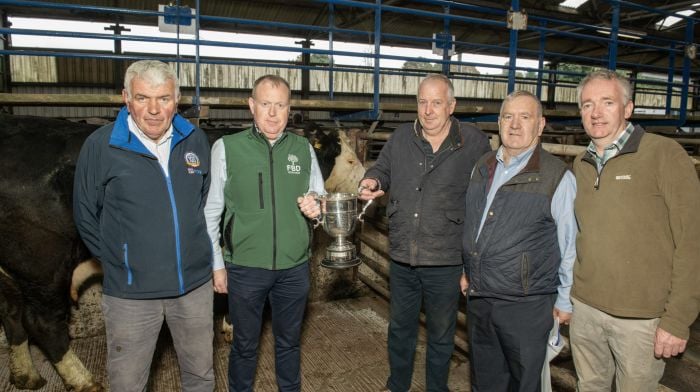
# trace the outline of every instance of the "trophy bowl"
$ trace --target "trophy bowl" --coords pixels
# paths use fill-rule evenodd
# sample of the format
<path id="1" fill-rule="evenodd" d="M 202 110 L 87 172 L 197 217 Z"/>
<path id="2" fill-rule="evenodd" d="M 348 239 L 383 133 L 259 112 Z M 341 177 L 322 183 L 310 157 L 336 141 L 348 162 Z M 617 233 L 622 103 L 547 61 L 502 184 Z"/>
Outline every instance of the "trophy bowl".
<path id="1" fill-rule="evenodd" d="M 371 203 L 371 200 L 366 204 L 358 216 L 358 202 L 357 195 L 353 193 L 330 193 L 320 198 L 325 205 L 325 211 L 320 222 L 325 232 L 334 239 L 333 243 L 327 247 L 325 257 L 321 262 L 322 266 L 333 269 L 343 269 L 353 267 L 359 265 L 361 261 L 357 254 L 355 245 L 347 239 L 352 235 L 356 225 L 356 221 L 361 221 L 366 209 Z"/>

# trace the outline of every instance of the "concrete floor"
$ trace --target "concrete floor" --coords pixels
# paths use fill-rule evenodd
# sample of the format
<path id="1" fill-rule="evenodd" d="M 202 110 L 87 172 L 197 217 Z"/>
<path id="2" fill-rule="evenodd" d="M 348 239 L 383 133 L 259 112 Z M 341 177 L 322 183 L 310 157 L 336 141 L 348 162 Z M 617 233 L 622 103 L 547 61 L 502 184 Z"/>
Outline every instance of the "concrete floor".
<path id="1" fill-rule="evenodd" d="M 377 391 L 384 385 L 388 371 L 386 344 L 387 323 L 386 314 L 388 307 L 383 299 L 369 296 L 359 298 L 312 304 L 308 306 L 303 333 L 302 354 L 302 390 L 306 392 L 356 392 Z M 167 334 L 162 334 L 152 367 L 148 391 L 159 392 L 172 392 L 180 389 L 176 357 Z M 90 338 L 75 339 L 72 344 L 76 353 L 99 380 L 106 384 L 105 365 L 106 349 L 104 335 Z M 274 371 L 273 344 L 269 322 L 265 322 L 263 329 L 255 390 L 261 392 L 276 391 Z M 224 342 L 222 334 L 217 330 L 215 341 L 215 368 L 217 380 L 216 391 L 225 391 L 229 346 Z M 453 358 L 450 385 L 453 392 L 469 392 L 468 365 L 464 356 L 456 352 Z M 36 348 L 31 349 L 40 374 L 49 382 L 40 391 L 64 391 L 61 380 Z M 424 365 L 425 341 L 422 335 L 418 343 L 413 388 L 414 392 L 424 390 Z M 7 348 L 3 346 L 0 350 L 0 391 L 17 391 L 9 383 L 9 372 L 7 364 Z"/>
<path id="2" fill-rule="evenodd" d="M 306 392 L 370 392 L 379 390 L 384 384 L 388 371 L 386 348 L 386 336 L 388 309 L 387 303 L 382 297 L 370 296 L 309 304 L 304 326 L 302 349 L 302 390 Z M 688 351 L 683 357 L 669 360 L 659 391 L 695 392 L 700 390 L 700 367 L 697 355 L 700 351 L 700 322 L 695 322 Z M 157 392 L 180 391 L 179 377 L 176 357 L 167 333 L 162 333 L 154 359 L 148 391 Z M 105 363 L 106 349 L 104 335 L 94 337 L 74 339 L 72 345 L 77 354 L 96 378 L 106 385 Z M 255 389 L 260 392 L 276 391 L 274 373 L 273 343 L 269 321 L 264 324 Z M 217 380 L 216 391 L 225 391 L 229 347 L 219 329 L 220 317 L 215 324 L 215 369 Z M 469 392 L 468 363 L 463 353 L 456 351 L 453 357 L 450 384 L 451 392 Z M 38 350 L 32 346 L 32 355 L 40 373 L 48 382 L 40 391 L 57 392 L 64 390 L 60 378 Z M 412 392 L 424 391 L 424 363 L 425 341 L 422 335 L 419 339 Z M 0 392 L 18 391 L 9 384 L 8 351 L 6 344 L 0 344 Z M 573 375 L 571 359 L 557 358 L 554 363 L 553 373 Z M 555 391 L 569 391 L 572 389 L 555 385 Z"/>

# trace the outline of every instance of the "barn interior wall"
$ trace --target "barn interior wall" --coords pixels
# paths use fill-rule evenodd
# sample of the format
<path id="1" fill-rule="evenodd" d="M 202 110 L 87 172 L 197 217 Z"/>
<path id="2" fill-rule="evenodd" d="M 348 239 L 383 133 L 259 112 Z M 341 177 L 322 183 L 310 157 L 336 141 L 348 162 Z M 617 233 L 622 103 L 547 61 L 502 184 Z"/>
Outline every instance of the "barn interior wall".
<path id="1" fill-rule="evenodd" d="M 115 94 L 114 72 L 115 61 L 106 59 L 62 58 L 58 57 L 10 55 L 14 93 L 37 94 Z M 296 93 L 301 90 L 301 70 L 296 69 L 265 66 L 238 66 L 222 64 L 202 64 L 200 71 L 201 97 L 247 97 L 254 80 L 266 74 L 276 74 L 286 79 Z M 507 95 L 507 85 L 496 77 L 492 80 L 454 79 L 455 95 L 459 98 L 475 101 L 482 100 L 499 101 Z M 366 101 L 373 92 L 373 75 L 369 73 L 335 71 L 333 75 L 334 93 L 345 94 L 342 99 L 348 101 Z M 388 74 L 380 76 L 380 86 L 381 102 L 411 102 L 422 76 Z M 112 118 L 115 114 L 114 108 L 98 107 L 44 107 L 18 106 L 13 109 L 14 114 L 70 118 L 95 117 Z M 315 70 L 310 72 L 310 90 L 320 99 L 329 92 L 330 79 L 328 70 Z M 663 108 L 667 100 L 664 93 L 641 93 L 636 95 L 634 103 L 638 106 Z M 196 84 L 195 64 L 180 64 L 179 75 L 183 91 L 193 91 Z M 246 109 L 212 109 L 209 113 L 209 118 L 218 120 L 237 119 L 247 119 L 251 116 Z M 560 84 L 555 91 L 555 102 L 572 104 L 576 102 L 576 88 Z M 312 112 L 306 116 L 312 120 L 325 121 L 330 119 L 328 112 Z M 514 86 L 518 89 L 536 92 L 536 85 L 522 80 Z M 672 96 L 672 108 L 680 107 L 680 96 Z M 408 116 L 399 114 L 390 118 L 395 121 Z M 688 99 L 687 108 L 692 109 L 695 100 Z M 547 96 L 548 86 L 542 86 L 542 96 Z M 103 87 L 78 87 L 82 85 L 91 85 Z M 170 63 L 176 69 L 176 63 Z"/>
<path id="2" fill-rule="evenodd" d="M 654 108 L 669 118 L 680 113 L 679 121 L 686 121 L 686 111 L 697 118 L 699 73 L 693 53 L 699 19 L 683 17 L 686 32 L 673 38 L 653 36 L 656 31 L 648 31 L 631 39 L 611 33 L 627 29 L 625 18 L 614 19 L 612 8 L 639 18 L 658 18 L 670 14 L 667 8 L 640 7 L 628 2 L 603 1 L 598 7 L 607 11 L 600 16 L 603 26 L 577 20 L 566 13 L 555 14 L 533 2 L 525 27 L 521 30 L 506 22 L 519 7 L 505 4 L 481 6 L 459 1 L 446 8 L 441 1 L 404 2 L 399 6 L 378 2 L 374 4 L 345 4 L 334 11 L 329 0 L 293 6 L 283 2 L 258 5 L 260 14 L 243 14 L 251 7 L 226 2 L 226 11 L 213 5 L 219 1 L 205 2 L 198 11 L 203 29 L 216 25 L 214 30 L 271 34 L 307 38 L 283 49 L 256 42 L 245 43 L 205 41 L 201 45 L 230 49 L 237 48 L 300 53 L 296 60 L 280 61 L 262 56 L 254 60 L 235 58 L 197 58 L 177 52 L 159 56 L 173 59 L 170 64 L 179 69 L 181 85 L 191 93 L 209 97 L 246 94 L 255 79 L 265 74 L 276 74 L 288 80 L 295 94 L 329 100 L 337 99 L 373 102 L 368 116 L 376 116 L 380 105 L 392 101 L 409 102 L 415 97 L 422 70 L 380 68 L 368 65 L 398 56 L 387 55 L 379 48 L 390 44 L 423 49 L 431 45 L 435 54 L 453 44 L 459 57 L 443 56 L 444 64 L 423 58 L 406 56 L 407 62 L 425 65 L 433 72 L 440 71 L 449 73 L 460 101 L 496 103 L 516 88 L 538 93 L 549 109 L 559 109 L 558 104 L 570 108 L 575 102 L 574 74 L 584 75 L 585 71 L 562 71 L 558 65 L 581 61 L 580 65 L 616 68 L 636 78 L 645 72 L 658 72 L 656 93 L 644 86 L 635 97 L 636 107 Z M 91 9 L 91 20 L 114 24 L 108 31 L 90 36 L 105 41 L 105 47 L 95 51 L 60 49 L 30 50 L 38 56 L 22 55 L 23 50 L 13 51 L 11 28 L 4 31 L 9 46 L 0 51 L 10 59 L 11 93 L 60 94 L 72 92 L 120 94 L 123 71 L 134 58 L 158 56 L 154 53 L 134 53 L 122 50 L 121 27 L 128 25 L 152 26 L 158 15 L 144 15 L 140 9 L 148 10 L 150 6 L 140 2 L 127 3 L 121 8 L 105 6 L 99 10 Z M 327 65 L 309 66 L 307 59 L 313 55 L 328 57 L 334 53 L 332 47 L 326 52 L 313 49 L 313 40 L 333 40 L 334 31 L 345 39 L 354 34 L 368 35 L 367 43 L 374 41 L 375 51 L 354 52 L 353 56 L 364 58 L 364 66 L 334 66 L 332 74 Z M 17 106 L 11 109 L 13 113 L 63 117 L 112 117 L 115 109 L 107 107 L 92 108 Z M 481 75 L 475 67 L 484 64 L 463 62 L 462 57 L 473 53 L 485 53 L 510 58 L 509 63 L 493 67 L 502 71 L 501 75 Z M 67 19 L 74 19 L 92 5 L 90 1 L 65 0 L 52 3 L 49 9 Z M 213 119 L 248 119 L 246 108 L 228 109 L 214 108 L 207 115 Z M 44 15 L 42 4 L 13 4 L 6 14 Z M 129 41 L 157 43 L 164 38 L 126 34 Z M 324 120 L 334 116 L 331 112 L 309 111 L 304 118 Z M 443 42 L 434 35 L 442 27 L 448 33 L 460 32 Z M 536 69 L 520 66 L 520 59 L 540 60 Z M 194 47 L 192 36 L 178 36 L 176 43 Z M 403 113 L 383 113 L 395 120 L 410 116 Z M 343 17 L 358 13 L 363 16 L 348 24 Z M 412 25 L 414 18 L 425 19 L 429 27 Z M 81 38 L 80 32 L 68 32 L 64 37 Z M 312 23 L 307 14 L 320 11 Z M 32 34 L 39 35 L 43 26 L 38 25 Z M 601 36 L 600 29 L 610 30 L 608 36 Z M 275 8 L 268 15 L 263 8 Z M 502 41 L 493 46 L 491 38 Z M 64 34 L 52 31 L 50 37 Z M 341 49 L 336 55 L 347 56 Z M 334 22 L 332 13 L 340 19 Z"/>

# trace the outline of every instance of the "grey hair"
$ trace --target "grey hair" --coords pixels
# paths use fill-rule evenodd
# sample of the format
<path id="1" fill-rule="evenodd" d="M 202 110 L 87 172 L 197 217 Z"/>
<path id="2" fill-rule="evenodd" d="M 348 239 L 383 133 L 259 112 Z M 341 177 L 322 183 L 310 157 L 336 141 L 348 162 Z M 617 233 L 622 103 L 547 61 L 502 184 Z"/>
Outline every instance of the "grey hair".
<path id="1" fill-rule="evenodd" d="M 446 84 L 448 88 L 448 98 L 450 102 L 454 101 L 455 97 L 454 88 L 453 84 L 447 76 L 440 74 L 429 74 L 420 82 L 419 86 L 418 91 L 420 91 L 420 87 L 425 83 L 431 81 L 440 81 Z"/>
<path id="2" fill-rule="evenodd" d="M 135 62 L 128 67 L 125 73 L 124 82 L 124 87 L 127 93 L 127 98 L 132 99 L 132 81 L 136 78 L 144 80 L 154 86 L 161 86 L 168 80 L 172 80 L 175 88 L 175 97 L 178 101 L 180 97 L 180 87 L 178 78 L 173 69 L 166 63 L 156 60 L 141 60 Z"/>
<path id="3" fill-rule="evenodd" d="M 625 106 L 631 100 L 632 94 L 632 88 L 628 78 L 617 73 L 611 70 L 598 70 L 590 73 L 582 79 L 577 87 L 577 103 L 580 110 L 582 103 L 582 90 L 591 81 L 600 79 L 605 80 L 612 80 L 616 81 L 622 93 Z"/>
<path id="4" fill-rule="evenodd" d="M 516 90 L 507 95 L 502 102 L 499 112 L 499 117 L 502 116 L 505 105 L 510 102 L 516 98 L 521 97 L 527 97 L 532 98 L 536 102 L 537 110 L 537 117 L 543 117 L 543 108 L 541 102 L 537 96 L 532 93 L 528 91 L 522 90 Z"/>
<path id="5" fill-rule="evenodd" d="M 289 99 L 291 99 L 291 89 L 289 83 L 283 78 L 277 75 L 268 74 L 260 77 L 256 79 L 253 85 L 252 93 L 251 94 L 253 99 L 257 98 L 256 97 L 256 92 L 259 85 L 266 81 L 270 83 L 275 87 L 284 86 L 286 87 L 289 93 Z"/>

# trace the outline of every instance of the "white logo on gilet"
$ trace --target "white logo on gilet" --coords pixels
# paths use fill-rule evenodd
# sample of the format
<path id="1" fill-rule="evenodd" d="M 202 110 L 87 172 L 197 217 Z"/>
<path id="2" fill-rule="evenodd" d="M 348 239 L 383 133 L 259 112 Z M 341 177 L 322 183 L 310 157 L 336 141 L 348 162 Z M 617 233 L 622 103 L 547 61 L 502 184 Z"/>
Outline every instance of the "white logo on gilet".
<path id="1" fill-rule="evenodd" d="M 299 159 L 296 155 L 292 154 L 288 154 L 288 163 L 286 166 L 288 174 L 297 174 L 297 175 L 301 173 L 301 167 L 298 163 Z"/>

